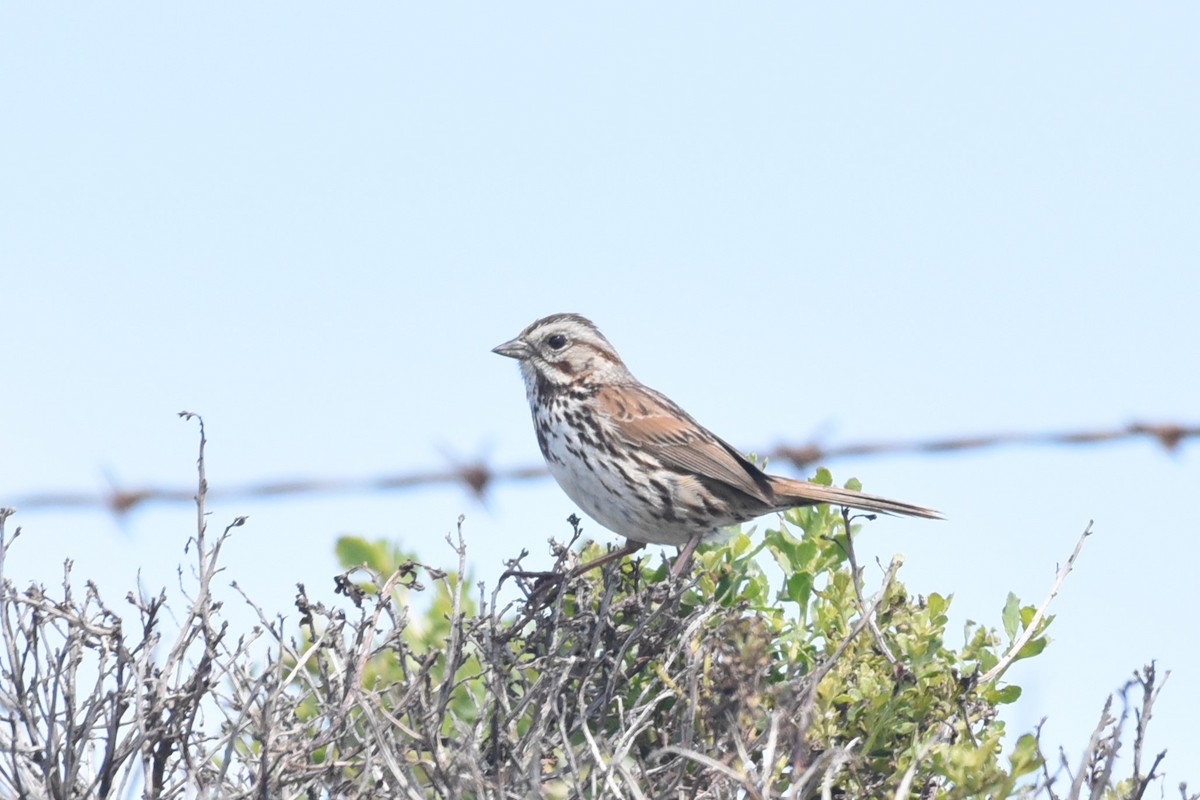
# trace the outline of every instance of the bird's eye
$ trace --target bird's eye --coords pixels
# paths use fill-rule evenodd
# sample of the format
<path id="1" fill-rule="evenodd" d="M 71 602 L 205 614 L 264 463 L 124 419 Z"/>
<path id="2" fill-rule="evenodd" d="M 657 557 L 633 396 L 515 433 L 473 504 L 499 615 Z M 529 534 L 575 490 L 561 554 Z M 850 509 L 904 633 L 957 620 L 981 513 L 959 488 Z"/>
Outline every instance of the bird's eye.
<path id="1" fill-rule="evenodd" d="M 561 334 L 555 334 L 548 337 L 547 343 L 552 350 L 561 350 L 566 344 L 567 340 L 565 336 Z"/>

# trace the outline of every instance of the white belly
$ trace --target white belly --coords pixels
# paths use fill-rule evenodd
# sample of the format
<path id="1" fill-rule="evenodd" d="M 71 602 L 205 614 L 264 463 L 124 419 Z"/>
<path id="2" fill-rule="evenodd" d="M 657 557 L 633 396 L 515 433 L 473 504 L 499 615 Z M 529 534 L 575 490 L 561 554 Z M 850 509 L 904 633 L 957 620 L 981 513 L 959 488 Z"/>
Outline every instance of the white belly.
<path id="1" fill-rule="evenodd" d="M 583 512 L 606 528 L 634 541 L 681 547 L 698 532 L 707 537 L 720 533 L 716 529 L 700 530 L 681 519 L 665 519 L 660 496 L 649 485 L 634 483 L 628 477 L 631 465 L 623 464 L 619 470 L 608 453 L 589 450 L 586 459 L 579 454 L 580 448 L 568 445 L 563 436 L 551 434 L 546 437 L 548 449 L 547 463 L 551 473 L 565 493 L 576 503 Z M 685 496 L 692 487 L 688 486 L 689 479 L 673 475 L 664 477 L 658 481 L 674 499 L 673 508 L 681 510 Z"/>

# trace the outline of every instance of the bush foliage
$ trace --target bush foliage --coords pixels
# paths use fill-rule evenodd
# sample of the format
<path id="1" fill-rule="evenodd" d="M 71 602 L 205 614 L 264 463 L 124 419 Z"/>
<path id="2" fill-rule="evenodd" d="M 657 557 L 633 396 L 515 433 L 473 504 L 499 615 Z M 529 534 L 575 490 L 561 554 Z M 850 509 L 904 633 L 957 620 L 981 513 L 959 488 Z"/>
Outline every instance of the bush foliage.
<path id="1" fill-rule="evenodd" d="M 1123 713 L 1108 702 L 1080 763 L 1045 755 L 1036 731 L 1007 731 L 997 712 L 1022 694 L 1004 675 L 1013 660 L 1037 656 L 1047 644 L 1045 611 L 1009 596 L 999 613 L 999 630 L 969 624 L 964 636 L 947 637 L 948 595 L 911 596 L 898 578 L 899 562 L 870 572 L 857 565 L 853 550 L 854 517 L 827 507 L 792 510 L 762 533 L 702 549 L 684 580 L 650 557 L 561 580 L 570 567 L 599 548 L 555 544 L 555 576 L 521 572 L 519 558 L 491 591 L 469 580 L 460 520 L 453 571 L 424 566 L 389 544 L 348 537 L 339 541 L 338 603 L 317 603 L 299 586 L 296 620 L 260 618 L 260 625 L 239 635 L 230 631 L 211 592 L 222 544 L 242 519 L 214 537 L 205 528 L 202 427 L 197 531 L 188 544 L 194 563 L 184 607 L 168 617 L 166 595 L 129 594 L 123 614 L 106 605 L 90 584 L 79 594 L 67 569 L 60 591 L 2 583 L 0 679 L 0 793 L 15 797 L 599 798 L 938 797 L 1140 798 L 1160 777 L 1161 756 L 1143 759 L 1142 742 L 1158 688 L 1153 664 L 1139 671 L 1118 697 Z M 0 519 L 0 554 L 14 546 Z"/>

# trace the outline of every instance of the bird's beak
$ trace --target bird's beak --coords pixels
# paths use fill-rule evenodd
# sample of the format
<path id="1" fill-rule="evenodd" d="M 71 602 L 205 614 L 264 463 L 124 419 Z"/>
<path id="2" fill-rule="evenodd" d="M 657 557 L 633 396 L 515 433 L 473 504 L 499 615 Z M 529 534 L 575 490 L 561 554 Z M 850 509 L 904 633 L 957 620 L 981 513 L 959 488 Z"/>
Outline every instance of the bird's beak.
<path id="1" fill-rule="evenodd" d="M 530 349 L 527 343 L 520 338 L 516 338 L 493 348 L 492 352 L 504 356 L 517 359 L 522 360 L 528 357 L 530 353 Z"/>

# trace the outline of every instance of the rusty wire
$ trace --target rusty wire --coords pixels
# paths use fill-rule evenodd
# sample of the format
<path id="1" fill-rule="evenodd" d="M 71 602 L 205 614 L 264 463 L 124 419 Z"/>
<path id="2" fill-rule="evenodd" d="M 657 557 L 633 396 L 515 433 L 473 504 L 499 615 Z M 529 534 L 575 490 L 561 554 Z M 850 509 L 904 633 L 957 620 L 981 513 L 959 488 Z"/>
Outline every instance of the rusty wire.
<path id="1" fill-rule="evenodd" d="M 1175 451 L 1184 440 L 1200 437 L 1200 425 L 1134 423 L 1110 429 L 1049 432 L 1015 432 L 915 440 L 878 441 L 828 446 L 818 444 L 780 445 L 755 452 L 770 459 L 787 461 L 799 469 L 845 457 L 918 454 L 969 451 L 1004 445 L 1081 445 L 1137 439 L 1151 439 L 1168 451 Z M 481 500 L 495 484 L 540 479 L 548 474 L 543 464 L 512 467 L 495 467 L 479 459 L 443 469 L 360 478 L 320 478 L 255 482 L 213 489 L 209 492 L 210 499 L 221 500 L 393 490 L 458 483 Z M 39 492 L 0 502 L 21 509 L 102 509 L 121 515 L 151 502 L 193 502 L 195 489 L 146 487 L 126 489 L 115 487 L 105 493 L 71 492 Z"/>

